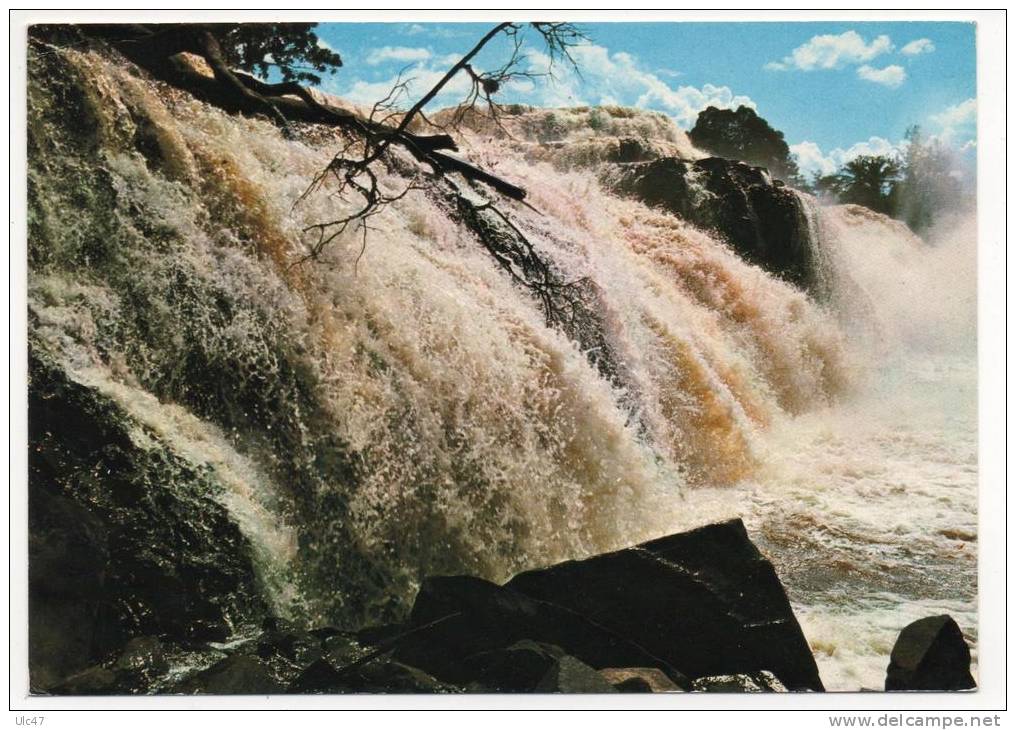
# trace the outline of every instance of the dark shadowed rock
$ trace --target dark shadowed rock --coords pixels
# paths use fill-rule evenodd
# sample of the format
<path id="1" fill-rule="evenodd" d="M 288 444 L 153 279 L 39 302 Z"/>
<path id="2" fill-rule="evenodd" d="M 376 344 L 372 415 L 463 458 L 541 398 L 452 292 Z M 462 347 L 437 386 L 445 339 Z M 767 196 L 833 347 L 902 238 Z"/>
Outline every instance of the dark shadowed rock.
<path id="1" fill-rule="evenodd" d="M 280 682 L 274 677 L 264 663 L 256 657 L 242 654 L 235 654 L 223 659 L 211 667 L 187 679 L 178 686 L 176 691 L 185 694 L 259 695 L 280 694 L 284 689 Z"/>
<path id="2" fill-rule="evenodd" d="M 108 668 L 100 666 L 94 666 L 73 675 L 51 688 L 48 693 L 59 695 L 108 695 L 117 694 L 117 677 L 115 672 Z"/>
<path id="3" fill-rule="evenodd" d="M 814 289 L 820 282 L 811 246 L 807 215 L 798 196 L 790 189 L 775 182 L 765 169 L 717 157 L 691 161 L 670 157 L 624 166 L 615 178 L 614 187 L 621 194 L 633 197 L 651 206 L 664 209 L 702 228 L 717 231 L 741 257 L 790 282 L 807 289 Z"/>
<path id="4" fill-rule="evenodd" d="M 305 669 L 288 688 L 287 692 L 291 694 L 395 693 L 419 694 L 459 692 L 458 688 L 441 682 L 417 668 L 381 657 L 357 666 L 349 667 L 338 667 L 326 660 L 317 660 Z"/>
<path id="5" fill-rule="evenodd" d="M 139 682 L 147 683 L 167 671 L 169 667 L 162 644 L 157 637 L 144 636 L 132 638 L 126 645 L 114 665 L 116 671 L 132 678 Z"/>
<path id="6" fill-rule="evenodd" d="M 925 690 L 930 691 L 966 690 L 975 688 L 976 684 L 970 672 L 970 651 L 956 622 L 948 614 L 920 619 L 910 624 L 902 630 L 893 648 L 885 682 L 885 691 Z"/>
<path id="7" fill-rule="evenodd" d="M 566 653 L 559 647 L 530 640 L 522 640 L 508 647 L 485 651 L 466 657 L 463 661 L 463 669 L 472 680 L 489 690 L 507 692 L 524 692 L 533 691 L 540 682 Z"/>
<path id="8" fill-rule="evenodd" d="M 693 691 L 700 692 L 723 693 L 738 693 L 787 692 L 786 688 L 772 673 L 764 671 L 749 675 L 741 674 L 706 677 L 695 679 L 693 686 Z"/>
<path id="9" fill-rule="evenodd" d="M 279 630 L 275 631 L 267 631 L 257 640 L 256 649 L 257 655 L 263 659 L 269 659 L 274 656 L 280 656 L 298 665 L 305 666 L 323 657 L 324 653 L 323 642 L 319 637 L 309 632 L 295 630 L 291 631 Z"/>
<path id="10" fill-rule="evenodd" d="M 599 672 L 604 679 L 614 686 L 617 691 L 624 693 L 646 693 L 679 692 L 683 690 L 672 682 L 667 676 L 657 669 L 641 667 L 633 668 L 608 668 L 600 669 Z"/>
<path id="11" fill-rule="evenodd" d="M 603 678 L 598 672 L 574 657 L 565 655 L 559 658 L 554 662 L 533 690 L 538 693 L 614 693 L 618 690 Z"/>
<path id="12" fill-rule="evenodd" d="M 474 655 L 505 648 L 525 639 L 559 646 L 567 653 L 595 668 L 611 666 L 654 666 L 665 672 L 677 683 L 688 683 L 681 673 L 636 643 L 566 607 L 524 595 L 478 578 L 459 576 L 427 578 L 420 589 L 411 616 L 412 629 L 398 641 L 394 656 L 399 660 L 422 669 L 445 681 L 465 685 L 474 679 L 465 659 Z"/>
<path id="13" fill-rule="evenodd" d="M 751 544 L 741 520 L 734 520 L 648 542 L 633 548 L 519 574 L 504 586 L 511 591 L 571 612 L 649 652 L 670 667 L 691 678 L 731 674 L 753 674 L 767 669 L 792 690 L 823 690 L 817 666 L 772 564 Z M 593 667 L 654 666 L 635 662 L 592 663 Z M 542 640 L 555 643 L 583 659 L 572 647 L 547 635 Z"/>
<path id="14" fill-rule="evenodd" d="M 288 694 L 314 694 L 343 693 L 352 691 L 350 684 L 332 663 L 324 659 L 320 659 L 307 666 L 296 679 L 287 689 Z"/>
<path id="15" fill-rule="evenodd" d="M 355 692 L 376 693 L 407 693 L 412 694 L 457 693 L 460 689 L 452 685 L 440 681 L 420 669 L 399 662 L 386 659 L 379 659 L 360 666 L 351 674 L 352 686 Z"/>
<path id="16" fill-rule="evenodd" d="M 31 489 L 29 493 L 29 662 L 32 691 L 45 691 L 66 678 L 92 665 L 116 645 L 122 632 L 105 594 L 109 556 L 107 524 L 81 504 L 43 489 Z"/>

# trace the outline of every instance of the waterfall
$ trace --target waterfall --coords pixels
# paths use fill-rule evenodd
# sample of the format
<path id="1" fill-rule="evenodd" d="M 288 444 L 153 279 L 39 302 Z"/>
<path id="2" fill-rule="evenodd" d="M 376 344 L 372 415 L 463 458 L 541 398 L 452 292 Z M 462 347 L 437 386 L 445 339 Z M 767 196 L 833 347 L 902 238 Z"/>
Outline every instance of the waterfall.
<path id="1" fill-rule="evenodd" d="M 826 300 L 818 300 L 739 258 L 721 239 L 676 217 L 605 191 L 589 168 L 608 164 L 607 141 L 642 133 L 648 150 L 694 154 L 685 137 L 660 115 L 564 113 L 563 148 L 547 144 L 545 111 L 533 110 L 517 118 L 532 134 L 493 139 L 478 129 L 462 133 L 465 155 L 528 189 L 527 206 L 503 203 L 514 223 L 563 282 L 586 282 L 574 329 L 548 319 L 539 301 L 511 277 L 437 196 L 415 190 L 373 218 L 366 240 L 353 230 L 337 238 L 316 261 L 305 261 L 307 225 L 342 217 L 356 204 L 322 193 L 299 198 L 342 143 L 326 130 L 301 128 L 288 137 L 265 121 L 231 116 L 150 81 L 129 66 L 96 52 L 48 48 L 29 63 L 29 345 L 116 400 L 132 417 L 157 429 L 178 455 L 219 475 L 229 491 L 223 500 L 248 538 L 275 605 L 303 622 L 355 626 L 402 617 L 424 575 L 465 572 L 500 581 L 523 569 L 634 544 L 732 509 L 765 515 L 782 492 L 772 479 L 795 458 L 781 442 L 800 419 L 821 418 L 857 389 L 859 356 L 836 294 L 841 269 L 870 285 L 876 261 L 863 261 L 880 236 L 893 238 L 882 257 L 920 242 L 879 219 L 865 222 L 856 210 L 820 211 L 811 197 L 798 197 Z M 392 192 L 405 188 L 404 160 L 379 169 L 380 185 Z"/>

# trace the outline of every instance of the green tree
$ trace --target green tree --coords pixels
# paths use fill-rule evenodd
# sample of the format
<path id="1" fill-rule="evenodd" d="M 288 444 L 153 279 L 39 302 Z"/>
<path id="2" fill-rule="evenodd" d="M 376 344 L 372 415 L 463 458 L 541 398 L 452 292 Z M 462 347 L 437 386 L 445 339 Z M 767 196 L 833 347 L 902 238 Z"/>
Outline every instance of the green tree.
<path id="1" fill-rule="evenodd" d="M 737 110 L 721 109 L 711 106 L 700 112 L 689 136 L 693 144 L 718 156 L 740 160 L 747 163 L 767 168 L 772 175 L 796 187 L 807 187 L 781 131 L 775 129 L 763 118 L 750 108 L 741 105 Z"/>
<path id="2" fill-rule="evenodd" d="M 842 202 L 862 205 L 880 213 L 891 215 L 895 214 L 896 184 L 900 177 L 901 165 L 896 158 L 884 155 L 858 156 L 843 165 L 834 184 L 838 189 L 838 197 Z"/>
<path id="3" fill-rule="evenodd" d="M 232 67 L 255 74 L 267 80 L 272 68 L 277 69 L 284 82 L 297 81 L 317 84 L 321 82 L 320 73 L 332 73 L 343 64 L 339 54 L 324 45 L 314 31 L 316 23 L 239 23 L 209 26 L 219 42 L 226 62 Z"/>

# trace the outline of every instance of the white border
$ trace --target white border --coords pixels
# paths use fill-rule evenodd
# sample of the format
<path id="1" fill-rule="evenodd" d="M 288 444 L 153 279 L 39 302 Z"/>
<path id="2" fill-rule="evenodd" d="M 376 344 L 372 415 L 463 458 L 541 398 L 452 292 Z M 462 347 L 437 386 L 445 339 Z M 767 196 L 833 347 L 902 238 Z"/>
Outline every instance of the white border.
<path id="1" fill-rule="evenodd" d="M 1007 19 L 1001 10 L 932 11 L 884 10 L 693 11 L 483 10 L 404 11 L 380 10 L 143 11 L 146 22 L 179 21 L 271 20 L 357 22 L 524 20 L 553 15 L 575 21 L 860 21 L 947 20 L 977 22 L 978 90 L 979 318 L 980 531 L 979 536 L 980 607 L 979 653 L 980 690 L 971 694 L 848 694 L 760 696 L 659 695 L 651 696 L 474 696 L 442 697 L 394 696 L 235 698 L 225 697 L 45 698 L 27 697 L 27 649 L 23 635 L 11 641 L 10 707 L 31 715 L 62 710 L 241 709 L 434 709 L 465 708 L 544 709 L 821 710 L 823 716 L 833 711 L 997 711 L 1005 706 L 1003 682 L 1006 660 L 1004 542 L 1007 515 L 1002 503 L 1008 464 L 1003 465 L 1005 410 L 1005 356 L 1001 327 L 1006 320 L 1004 197 L 1006 178 L 998 161 L 1006 158 L 1006 115 L 1002 100 L 1007 89 L 1005 44 Z M 14 510 L 10 515 L 11 627 L 26 627 L 27 570 L 25 562 L 27 494 L 26 372 L 25 137 L 25 27 L 31 22 L 124 22 L 138 19 L 138 11 L 12 11 L 10 27 L 11 73 L 10 99 L 11 143 L 10 300 L 11 386 L 9 391 L 11 492 Z M 812 713 L 782 712 L 751 715 L 750 723 L 762 725 L 829 727 L 828 720 Z M 101 714 L 103 726 L 130 727 L 153 719 L 129 713 Z M 74 722 L 100 723 L 100 715 L 74 715 Z M 200 717 L 218 725 L 226 717 L 214 714 Z M 283 716 L 261 714 L 255 721 L 272 722 Z M 297 723 L 312 719 L 300 715 Z"/>

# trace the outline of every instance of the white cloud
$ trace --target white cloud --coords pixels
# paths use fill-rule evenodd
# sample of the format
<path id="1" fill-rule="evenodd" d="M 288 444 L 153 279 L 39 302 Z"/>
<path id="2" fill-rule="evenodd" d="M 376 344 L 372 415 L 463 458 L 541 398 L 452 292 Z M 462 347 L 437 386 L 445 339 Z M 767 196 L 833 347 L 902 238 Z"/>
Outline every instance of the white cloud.
<path id="1" fill-rule="evenodd" d="M 885 86 L 889 88 L 897 88 L 906 80 L 907 76 L 906 72 L 901 66 L 893 64 L 881 69 L 877 69 L 868 65 L 860 66 L 857 70 L 858 77 L 864 80 Z"/>
<path id="2" fill-rule="evenodd" d="M 934 43 L 929 38 L 921 38 L 912 41 L 903 46 L 900 51 L 903 55 L 914 56 L 926 53 L 930 53 L 936 50 Z"/>
<path id="3" fill-rule="evenodd" d="M 800 169 L 805 175 L 829 175 L 836 172 L 838 166 L 832 158 L 823 154 L 821 148 L 814 142 L 806 141 L 789 147 Z"/>
<path id="4" fill-rule="evenodd" d="M 846 149 L 836 148 L 825 154 L 815 142 L 806 141 L 790 146 L 790 151 L 794 156 L 802 172 L 806 175 L 826 175 L 833 174 L 848 161 L 861 156 L 891 156 L 900 154 L 905 147 L 903 142 L 895 144 L 882 137 L 872 136 L 867 140 L 855 143 Z"/>
<path id="5" fill-rule="evenodd" d="M 780 61 L 768 62 L 764 68 L 768 70 L 787 70 L 792 69 L 808 71 L 819 69 L 837 69 L 849 65 L 868 62 L 879 55 L 893 50 L 893 45 L 889 36 L 881 35 L 868 43 L 855 31 L 851 30 L 838 35 L 831 34 L 814 36 L 806 43 L 798 47 Z"/>
<path id="6" fill-rule="evenodd" d="M 698 113 L 710 105 L 720 108 L 735 108 L 742 105 L 755 109 L 756 103 L 748 96 L 735 94 L 729 87 L 707 83 L 700 87 L 672 85 L 655 73 L 642 69 L 634 55 L 622 52 L 612 53 L 605 47 L 590 43 L 573 47 L 572 52 L 580 73 L 566 65 L 558 64 L 553 67 L 554 81 L 538 84 L 527 102 L 544 106 L 565 106 L 585 104 L 622 104 L 661 111 L 669 115 L 680 125 L 686 128 L 694 125 Z M 545 54 L 533 53 L 531 57 L 535 72 L 550 71 L 550 60 Z"/>
<path id="7" fill-rule="evenodd" d="M 425 48 L 418 48 L 398 46 L 395 47 L 389 46 L 372 49 L 367 56 L 366 61 L 367 65 L 377 65 L 389 61 L 396 61 L 404 63 L 410 63 L 424 61 L 430 58 L 432 54 L 431 51 Z"/>
<path id="8" fill-rule="evenodd" d="M 932 128 L 938 138 L 947 144 L 956 145 L 964 145 L 976 138 L 976 120 L 977 108 L 976 99 L 970 98 L 961 103 L 948 107 L 940 113 L 934 114 L 929 117 Z"/>

